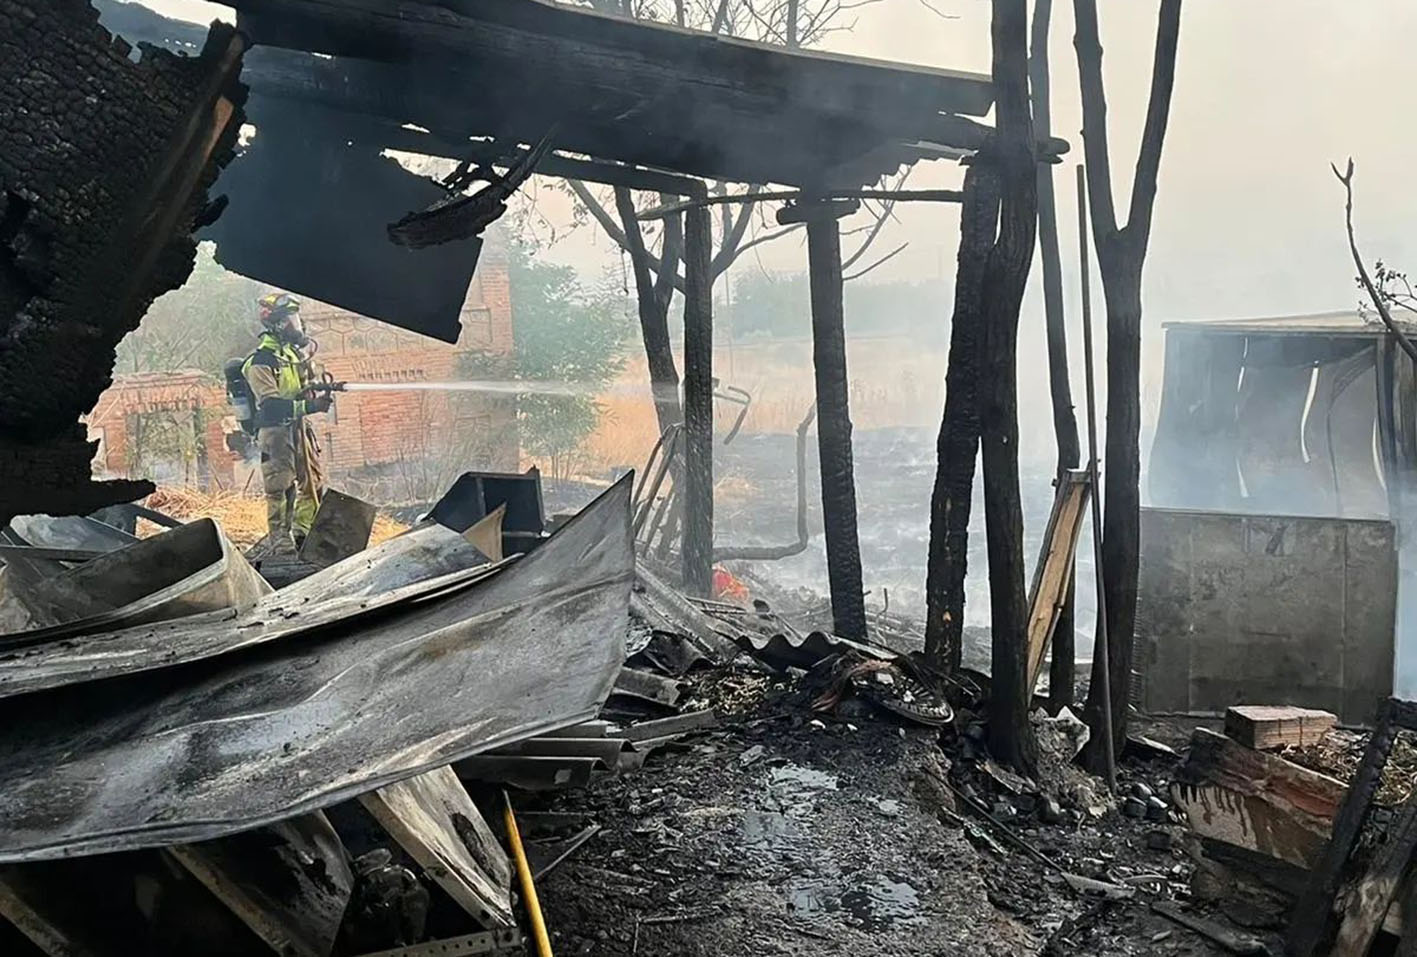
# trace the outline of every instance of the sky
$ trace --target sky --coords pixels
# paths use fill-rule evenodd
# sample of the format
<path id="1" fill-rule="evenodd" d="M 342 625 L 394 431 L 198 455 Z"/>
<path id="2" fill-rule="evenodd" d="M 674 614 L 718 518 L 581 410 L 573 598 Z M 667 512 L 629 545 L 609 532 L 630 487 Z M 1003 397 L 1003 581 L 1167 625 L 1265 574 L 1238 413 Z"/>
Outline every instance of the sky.
<path id="1" fill-rule="evenodd" d="M 1342 192 L 1327 165 L 1353 156 L 1357 164 L 1356 215 L 1360 242 L 1367 257 L 1401 266 L 1417 262 L 1417 238 L 1407 226 L 1417 220 L 1417 192 L 1407 187 L 1417 154 L 1417 137 L 1406 125 L 1417 110 L 1417 61 L 1408 54 L 1407 38 L 1417 33 L 1417 4 L 1396 0 L 1338 4 L 1316 0 L 1188 0 L 1183 9 L 1175 91 L 1143 292 L 1149 322 L 1170 319 L 1270 315 L 1350 308 L 1358 301 L 1342 229 Z M 988 0 L 883 0 L 850 10 L 855 28 L 829 35 L 822 48 L 885 59 L 983 72 L 989 71 Z M 1149 86 L 1157 4 L 1151 0 L 1100 0 L 1115 191 L 1124 210 Z M 1069 300 L 1077 300 L 1077 254 L 1073 164 L 1080 159 L 1080 122 L 1071 2 L 1056 0 L 1051 38 L 1054 132 L 1075 147 L 1055 171 Z M 881 252 L 908 242 L 907 249 L 873 274 L 878 280 L 951 276 L 959 229 L 954 206 L 922 203 L 902 208 L 878 241 Z M 559 241 L 550 255 L 589 271 L 616 264 L 617 252 L 592 226 Z M 759 249 L 742 267 L 793 271 L 805 268 L 805 248 L 793 237 Z M 196 0 L 144 0 L 158 11 L 198 22 L 233 18 L 228 8 Z M 963 172 L 951 162 L 922 163 L 909 180 L 912 188 L 959 186 Z M 1026 325 L 1038 313 L 1036 289 L 1024 313 Z M 564 219 L 564 207 L 543 199 L 552 219 Z"/>

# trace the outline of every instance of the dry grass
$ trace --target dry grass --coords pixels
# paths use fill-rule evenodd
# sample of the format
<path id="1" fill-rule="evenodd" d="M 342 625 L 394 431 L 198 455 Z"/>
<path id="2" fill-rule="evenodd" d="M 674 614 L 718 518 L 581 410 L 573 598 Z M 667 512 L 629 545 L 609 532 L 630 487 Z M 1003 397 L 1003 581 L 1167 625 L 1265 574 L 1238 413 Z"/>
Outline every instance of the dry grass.
<path id="1" fill-rule="evenodd" d="M 266 535 L 266 506 L 263 498 L 230 491 L 207 492 L 187 487 L 164 486 L 158 488 L 145 502 L 149 507 L 185 521 L 206 517 L 214 519 L 233 543 L 243 548 L 253 545 Z M 378 544 L 406 530 L 407 526 L 379 513 L 372 530 L 370 544 Z M 147 536 L 161 531 L 160 527 L 141 519 L 138 529 L 139 536 Z"/>

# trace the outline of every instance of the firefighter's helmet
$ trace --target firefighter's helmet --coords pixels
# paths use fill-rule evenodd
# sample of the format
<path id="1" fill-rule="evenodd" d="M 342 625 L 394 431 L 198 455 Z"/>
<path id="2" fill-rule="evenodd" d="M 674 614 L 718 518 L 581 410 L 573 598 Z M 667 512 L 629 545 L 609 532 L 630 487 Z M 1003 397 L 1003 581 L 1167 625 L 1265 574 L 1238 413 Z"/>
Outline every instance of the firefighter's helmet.
<path id="1" fill-rule="evenodd" d="M 287 322 L 299 314 L 300 301 L 285 293 L 270 293 L 258 299 L 257 303 L 262 324 L 266 328 L 273 331 L 284 327 Z"/>

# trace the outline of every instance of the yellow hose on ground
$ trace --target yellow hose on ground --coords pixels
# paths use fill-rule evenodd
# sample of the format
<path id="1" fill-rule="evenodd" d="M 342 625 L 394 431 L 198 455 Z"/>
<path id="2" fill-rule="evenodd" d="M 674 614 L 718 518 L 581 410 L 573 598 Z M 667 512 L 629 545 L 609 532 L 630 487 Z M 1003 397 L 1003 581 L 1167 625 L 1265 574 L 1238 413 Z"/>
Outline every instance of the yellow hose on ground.
<path id="1" fill-rule="evenodd" d="M 531 869 L 525 853 L 509 797 L 504 789 L 505 823 L 509 842 L 516 865 L 527 910 L 530 918 L 533 935 L 536 941 L 539 957 L 554 957 L 533 880 Z"/>

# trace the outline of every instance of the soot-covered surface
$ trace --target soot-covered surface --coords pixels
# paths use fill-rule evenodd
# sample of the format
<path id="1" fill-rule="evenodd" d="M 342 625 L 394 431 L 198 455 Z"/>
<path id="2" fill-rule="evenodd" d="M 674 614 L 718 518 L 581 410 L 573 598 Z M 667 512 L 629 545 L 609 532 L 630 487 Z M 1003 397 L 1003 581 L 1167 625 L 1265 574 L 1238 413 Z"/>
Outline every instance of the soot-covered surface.
<path id="1" fill-rule="evenodd" d="M 951 799 L 941 781 L 978 788 L 985 801 L 996 799 L 953 740 L 942 751 L 935 731 L 896 724 L 848 701 L 837 716 L 814 721 L 795 682 L 745 671 L 699 675 L 691 707 L 711 705 L 719 711 L 721 726 L 653 756 L 641 771 L 549 799 L 550 810 L 582 815 L 602 826 L 598 835 L 537 886 L 557 954 L 638 957 L 747 954 L 810 955 L 1080 955 L 1116 957 L 1222 954 L 1212 944 L 1149 911 L 1150 900 L 1184 896 L 1192 869 L 1180 847 L 1149 848 L 1148 834 L 1177 829 L 1107 811 L 1101 819 L 1070 811 L 1062 823 L 1045 825 L 1035 813 L 1015 815 L 1009 827 L 1071 872 L 1112 881 L 1160 878 L 1155 887 L 1122 904 L 1102 905 L 1072 895 L 1061 878 L 1018 849 L 977 846 L 980 820 L 959 807 L 969 824 L 945 810 Z M 1171 769 L 1164 762 L 1127 763 L 1122 786 L 1143 782 L 1160 789 Z"/>

